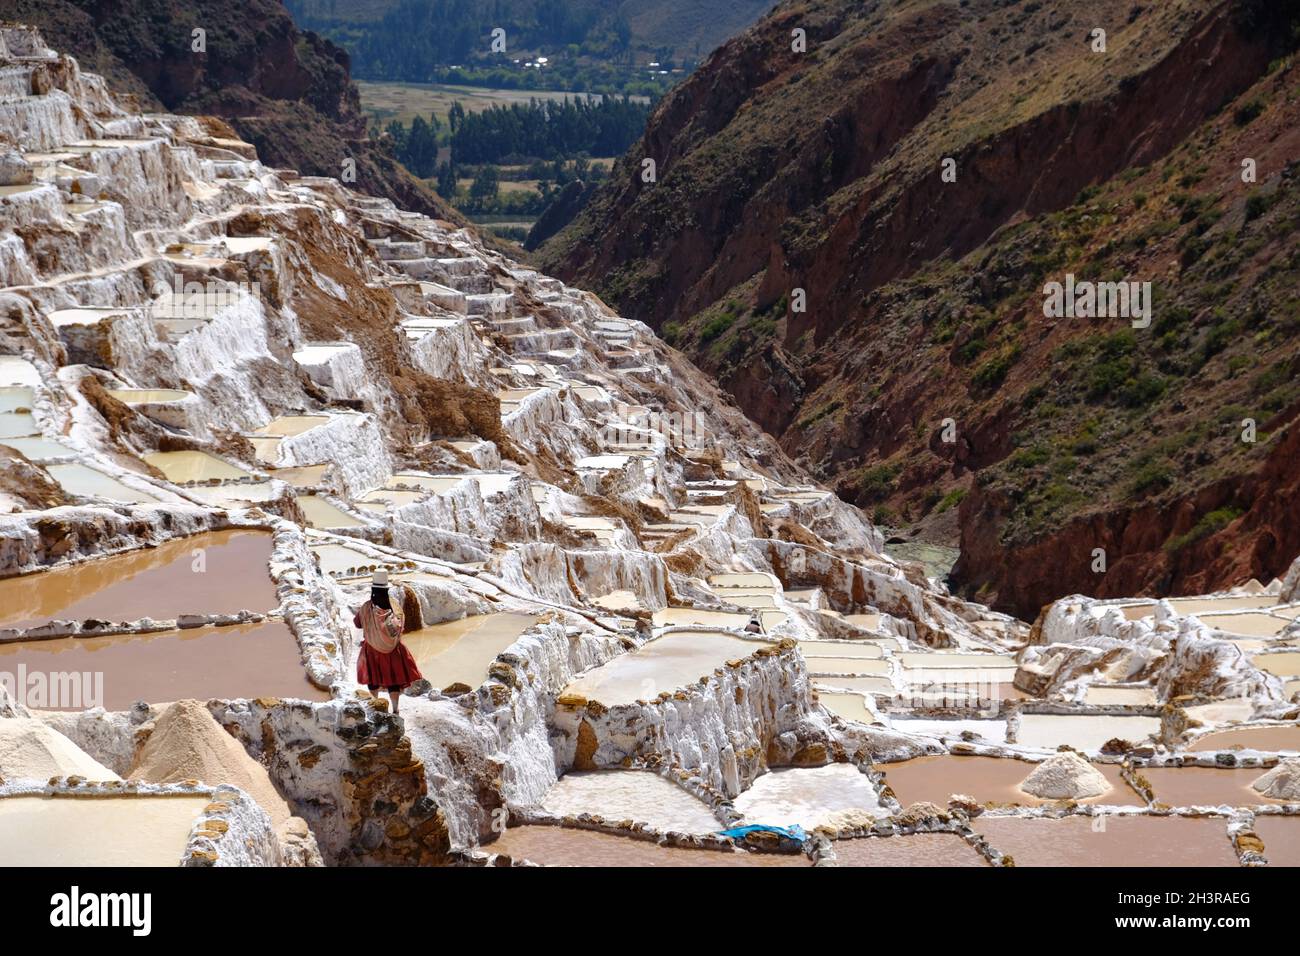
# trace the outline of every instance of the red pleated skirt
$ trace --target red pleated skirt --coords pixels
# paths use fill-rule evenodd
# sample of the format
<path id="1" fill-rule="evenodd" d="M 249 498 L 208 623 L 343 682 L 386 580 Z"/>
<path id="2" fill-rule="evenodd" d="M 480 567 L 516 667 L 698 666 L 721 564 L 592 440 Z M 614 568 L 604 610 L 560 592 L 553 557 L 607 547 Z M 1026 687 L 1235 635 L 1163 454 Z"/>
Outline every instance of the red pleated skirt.
<path id="1" fill-rule="evenodd" d="M 358 683 L 369 688 L 403 688 L 423 678 L 412 655 L 404 643 L 399 643 L 391 653 L 384 653 L 376 649 L 368 642 L 363 641 L 357 665 L 357 675 Z"/>

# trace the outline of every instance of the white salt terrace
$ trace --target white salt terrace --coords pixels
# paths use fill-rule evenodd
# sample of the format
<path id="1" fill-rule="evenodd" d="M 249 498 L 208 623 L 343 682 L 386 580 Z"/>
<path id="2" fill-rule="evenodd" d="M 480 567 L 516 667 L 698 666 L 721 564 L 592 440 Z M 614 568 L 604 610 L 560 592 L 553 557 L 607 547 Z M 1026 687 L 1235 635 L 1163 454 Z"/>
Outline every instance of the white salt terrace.
<path id="1" fill-rule="evenodd" d="M 166 795 L 118 797 L 14 796 L 0 798 L 0 859 L 27 866 L 117 867 L 122 866 L 178 866 L 196 820 L 211 800 L 205 795 Z"/>
<path id="2" fill-rule="evenodd" d="M 77 456 L 77 451 L 57 441 L 36 437 L 17 437 L 0 440 L 0 444 L 18 451 L 31 461 L 37 463 L 65 461 Z"/>
<path id="3" fill-rule="evenodd" d="M 14 412 L 20 409 L 30 409 L 35 394 L 31 387 L 23 386 L 7 386 L 0 389 L 0 413 Z"/>
<path id="4" fill-rule="evenodd" d="M 705 804 L 668 780 L 648 771 L 608 770 L 595 772 L 574 772 L 561 777 L 542 799 L 541 806 L 545 811 L 560 816 L 576 816 L 586 813 L 614 821 L 633 820 L 659 830 L 695 834 L 705 834 L 720 830 L 722 826 Z"/>
<path id="5" fill-rule="evenodd" d="M 857 824 L 872 817 L 889 815 L 880 806 L 878 793 L 868 777 L 851 764 L 834 763 L 822 767 L 776 769 L 758 777 L 750 788 L 734 798 L 734 806 L 743 816 L 745 825 L 760 824 L 783 826 L 797 825 L 809 830 L 831 822 L 836 815 L 851 812 Z"/>
<path id="6" fill-rule="evenodd" d="M 107 318 L 129 315 L 130 310 L 121 308 L 70 308 L 51 312 L 47 317 L 52 324 L 57 328 L 82 325 L 95 325 Z"/>
<path id="7" fill-rule="evenodd" d="M 413 488 L 436 493 L 442 493 L 450 490 L 466 479 L 472 480 L 478 485 L 480 496 L 486 498 L 506 491 L 514 479 L 521 477 L 516 473 L 474 473 L 436 476 L 417 472 L 398 472 L 391 476 L 385 486 L 392 489 Z"/>
<path id="8" fill-rule="evenodd" d="M 370 511 L 381 512 L 397 509 L 421 500 L 429 495 L 425 491 L 410 491 L 386 489 L 377 489 L 372 491 L 365 493 L 354 500 L 354 505 L 358 508 Z"/>
<path id="9" fill-rule="evenodd" d="M 193 393 L 183 390 L 169 389 L 118 388 L 120 389 L 105 389 L 108 395 L 128 405 L 138 405 L 159 404 L 179 402 L 189 398 Z"/>
<path id="10" fill-rule="evenodd" d="M 299 435 L 316 427 L 328 423 L 331 417 L 327 415 L 289 415 L 275 418 L 270 423 L 255 430 L 256 434 L 265 436 L 290 437 Z"/>
<path id="11" fill-rule="evenodd" d="M 766 643 L 741 639 L 727 634 L 705 631 L 684 631 L 668 633 L 583 674 L 567 687 L 563 693 L 596 700 L 607 706 L 634 703 L 638 700 L 652 700 L 663 692 L 670 692 L 700 680 L 733 659 L 749 657 Z"/>
<path id="12" fill-rule="evenodd" d="M 380 559 L 371 554 L 340 544 L 326 543 L 312 546 L 310 550 L 318 558 L 321 570 L 327 574 L 337 577 L 355 576 L 368 573 L 375 568 L 387 566 L 389 562 Z"/>
<path id="13" fill-rule="evenodd" d="M 487 679 L 489 665 L 535 623 L 536 617 L 526 614 L 500 613 L 467 617 L 430 626 L 405 634 L 402 639 L 410 650 L 425 678 L 436 688 L 447 688 L 458 684 L 475 689 Z"/>

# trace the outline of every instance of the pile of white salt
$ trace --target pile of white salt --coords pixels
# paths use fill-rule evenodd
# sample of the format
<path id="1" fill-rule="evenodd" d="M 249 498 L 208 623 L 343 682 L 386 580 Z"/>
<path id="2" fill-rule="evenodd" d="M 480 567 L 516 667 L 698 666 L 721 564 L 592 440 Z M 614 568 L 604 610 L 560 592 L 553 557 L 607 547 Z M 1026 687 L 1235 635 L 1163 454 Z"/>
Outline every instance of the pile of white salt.
<path id="1" fill-rule="evenodd" d="M 79 748 L 73 741 L 37 720 L 30 718 L 0 718 L 0 778 L 11 783 L 18 780 L 46 781 L 53 777 L 79 776 L 89 781 L 118 781 L 120 777 Z"/>
<path id="2" fill-rule="evenodd" d="M 1276 799 L 1300 801 L 1300 758 L 1290 758 L 1280 762 L 1273 768 L 1253 782 L 1252 787 L 1262 795 Z"/>
<path id="3" fill-rule="evenodd" d="M 1039 764 L 1019 786 L 1023 792 L 1044 799 L 1084 799 L 1102 795 L 1113 788 L 1102 774 L 1086 760 L 1073 751 L 1062 751 Z"/>

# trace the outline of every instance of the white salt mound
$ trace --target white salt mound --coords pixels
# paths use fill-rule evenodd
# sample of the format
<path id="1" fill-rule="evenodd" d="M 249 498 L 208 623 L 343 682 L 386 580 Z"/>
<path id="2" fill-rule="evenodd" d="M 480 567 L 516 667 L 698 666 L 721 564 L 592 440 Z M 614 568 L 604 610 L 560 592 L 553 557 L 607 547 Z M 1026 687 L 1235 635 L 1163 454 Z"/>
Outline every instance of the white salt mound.
<path id="1" fill-rule="evenodd" d="M 89 781 L 116 781 L 122 778 L 92 758 L 69 739 L 38 720 L 30 718 L 0 718 L 0 778 L 8 782 L 19 780 L 46 781 L 53 777 L 80 776 Z"/>
<path id="2" fill-rule="evenodd" d="M 1291 758 L 1284 760 L 1253 782 L 1252 787 L 1262 795 L 1276 799 L 1289 800 L 1300 800 L 1300 758 Z"/>
<path id="3" fill-rule="evenodd" d="M 190 699 L 172 704 L 156 720 L 153 731 L 141 751 L 128 779 L 159 784 L 196 780 L 207 785 L 231 785 L 243 790 L 268 814 L 277 828 L 292 817 L 291 809 L 276 790 L 265 768 L 249 755 L 237 741 L 221 727 L 202 703 Z"/>
<path id="4" fill-rule="evenodd" d="M 1087 761 L 1072 751 L 1063 751 L 1040 763 L 1019 786 L 1025 793 L 1044 799 L 1083 799 L 1101 795 L 1111 790 L 1111 786 L 1102 774 Z"/>

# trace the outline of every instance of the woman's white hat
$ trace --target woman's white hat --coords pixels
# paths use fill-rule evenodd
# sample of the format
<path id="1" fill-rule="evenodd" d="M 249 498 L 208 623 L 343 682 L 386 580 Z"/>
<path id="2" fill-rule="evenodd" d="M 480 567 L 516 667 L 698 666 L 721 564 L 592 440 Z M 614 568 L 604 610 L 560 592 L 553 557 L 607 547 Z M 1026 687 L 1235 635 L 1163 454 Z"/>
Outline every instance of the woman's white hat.
<path id="1" fill-rule="evenodd" d="M 377 569 L 373 574 L 372 585 L 378 587 L 388 587 L 388 573 L 386 569 Z"/>

